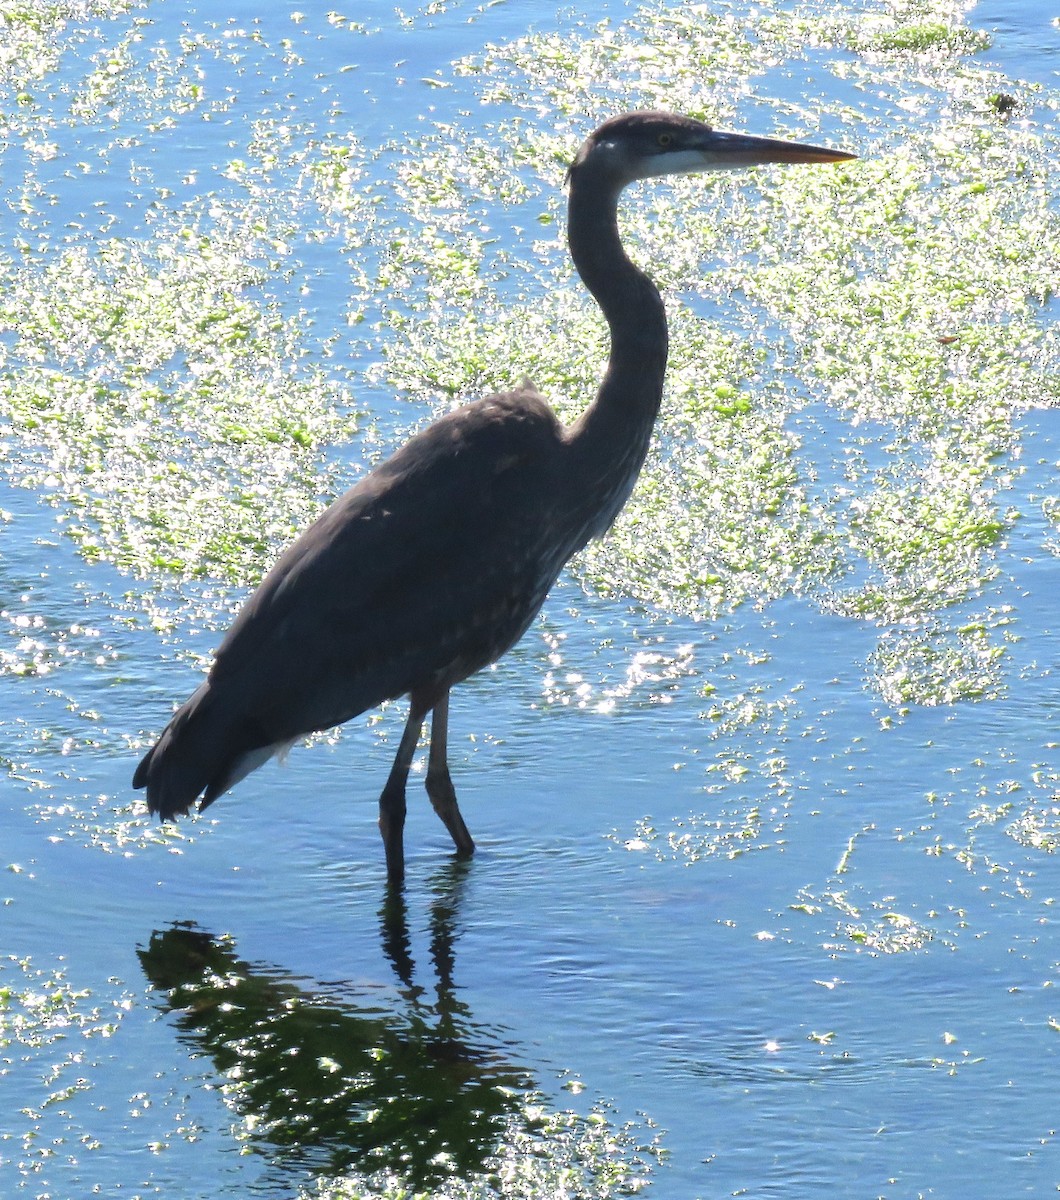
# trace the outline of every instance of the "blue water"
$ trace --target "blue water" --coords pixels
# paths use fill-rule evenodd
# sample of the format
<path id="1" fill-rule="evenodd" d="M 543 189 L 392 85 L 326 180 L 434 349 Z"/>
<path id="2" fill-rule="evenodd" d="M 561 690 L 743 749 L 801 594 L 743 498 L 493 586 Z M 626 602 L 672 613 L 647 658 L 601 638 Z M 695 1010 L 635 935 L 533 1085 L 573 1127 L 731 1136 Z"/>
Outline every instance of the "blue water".
<path id="1" fill-rule="evenodd" d="M 4 1195 L 291 1196 L 321 1168 L 357 1165 L 351 1120 L 292 1146 L 251 1131 L 256 1122 L 322 1111 L 267 1055 L 246 1054 L 251 1099 L 225 1101 L 230 1046 L 270 1028 L 280 1047 L 312 1046 L 366 1074 L 365 1095 L 405 1096 L 411 1124 L 456 1112 L 466 1134 L 478 1096 L 530 1080 L 555 1108 L 610 1104 L 612 1121 L 662 1145 L 650 1195 L 669 1197 L 1045 1197 L 1060 1189 L 1060 1002 L 1057 631 L 1060 558 L 1041 501 L 1057 495 L 1060 411 L 1019 416 L 1020 467 L 1004 504 L 1020 511 L 979 604 L 1008 621 L 998 696 L 983 702 L 892 710 L 868 677 L 880 631 L 794 597 L 705 624 L 593 596 L 564 577 L 535 629 L 494 669 L 460 687 L 452 702 L 452 768 L 479 852 L 467 870 L 453 868 L 447 835 L 412 787 L 404 909 L 388 909 L 374 809 L 402 723 L 398 707 L 263 769 L 178 837 L 152 839 L 128 785 L 143 743 L 198 678 L 186 651 L 209 653 L 224 613 L 154 632 L 135 593 L 143 585 L 106 563 L 88 566 L 59 526 L 62 513 L 33 491 L 0 481 L 0 649 L 37 638 L 49 673 L 0 676 L 0 762 L 3 766 L 0 986 L 19 994 L 68 990 L 49 1022 L 16 1029 L 27 1003 L 7 994 L 0 1031 L 0 1186 Z M 359 40 L 310 12 L 313 87 L 293 95 L 270 50 L 290 31 L 289 12 L 231 4 L 222 16 L 158 2 L 138 11 L 163 38 L 213 22 L 261 28 L 259 60 L 208 64 L 208 86 L 240 95 L 229 126 L 188 123 L 130 153 L 85 126 L 42 177 L 54 193 L 40 236 L 150 235 L 143 197 L 171 188 L 174 206 L 214 187 L 250 112 L 323 123 L 336 106 L 370 145 L 468 108 L 473 85 L 424 86 L 461 54 L 570 19 L 537 3 L 451 6 L 403 27 L 388 3 L 361 4 L 357 18 L 374 32 Z M 972 14 L 995 38 L 984 60 L 1015 76 L 1056 87 L 1060 33 L 1035 4 L 995 1 Z M 343 273 L 307 246 L 298 267 L 322 341 L 343 323 Z M 165 989 L 192 972 L 199 952 L 242 989 L 167 1002 Z M 21 164 L 7 148 L 3 244 L 11 249 Z M 707 712 L 744 696 L 763 706 L 759 719 L 719 725 Z M 1025 811 L 1041 815 L 1044 841 L 1019 840 L 1012 823 Z M 374 1065 L 399 1049 L 411 1058 L 389 1074 Z M 175 588 L 172 597 L 210 598 L 209 584 Z M 285 1022 L 295 998 L 312 1011 L 302 1025 Z M 230 939 L 204 950 L 195 932 Z"/>

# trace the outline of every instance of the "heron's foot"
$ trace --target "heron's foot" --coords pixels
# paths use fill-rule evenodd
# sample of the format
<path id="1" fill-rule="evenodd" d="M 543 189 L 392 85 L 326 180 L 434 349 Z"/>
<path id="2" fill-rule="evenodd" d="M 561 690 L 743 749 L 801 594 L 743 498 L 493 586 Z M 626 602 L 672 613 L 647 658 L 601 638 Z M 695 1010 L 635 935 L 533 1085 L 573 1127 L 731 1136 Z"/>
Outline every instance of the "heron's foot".
<path id="1" fill-rule="evenodd" d="M 406 811 L 406 804 L 404 788 L 391 790 L 386 788 L 380 798 L 379 827 L 384 845 L 388 879 L 395 884 L 404 879 L 404 862 L 403 839 Z"/>
<path id="2" fill-rule="evenodd" d="M 463 857 L 469 857 L 474 854 L 475 844 L 467 828 L 459 808 L 454 787 L 447 769 L 433 772 L 428 769 L 425 785 L 435 811 L 445 825 L 451 836 L 458 852 Z"/>

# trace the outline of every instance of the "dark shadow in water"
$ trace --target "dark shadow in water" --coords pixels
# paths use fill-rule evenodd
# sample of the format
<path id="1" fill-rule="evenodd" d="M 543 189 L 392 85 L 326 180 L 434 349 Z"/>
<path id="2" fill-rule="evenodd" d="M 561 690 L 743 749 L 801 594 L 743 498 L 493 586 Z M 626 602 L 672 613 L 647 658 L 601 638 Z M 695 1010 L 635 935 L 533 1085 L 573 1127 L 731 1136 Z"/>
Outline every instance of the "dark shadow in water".
<path id="1" fill-rule="evenodd" d="M 183 924 L 154 934 L 139 957 L 151 986 L 166 993 L 166 1007 L 176 1015 L 182 1039 L 209 1055 L 226 1079 L 227 1094 L 252 1130 L 250 1138 L 277 1163 L 320 1173 L 392 1171 L 415 1190 L 440 1184 L 447 1176 L 476 1174 L 495 1149 L 506 1119 L 519 1111 L 530 1076 L 503 1061 L 497 1040 L 476 1027 L 453 986 L 454 943 L 465 864 L 455 864 L 434 877 L 430 946 L 435 978 L 435 1000 L 416 981 L 404 898 L 400 889 L 388 889 L 379 913 L 383 949 L 402 985 L 400 1005 L 388 1005 L 367 991 L 341 1000 L 308 991 L 290 976 L 239 960 L 232 941 Z"/>

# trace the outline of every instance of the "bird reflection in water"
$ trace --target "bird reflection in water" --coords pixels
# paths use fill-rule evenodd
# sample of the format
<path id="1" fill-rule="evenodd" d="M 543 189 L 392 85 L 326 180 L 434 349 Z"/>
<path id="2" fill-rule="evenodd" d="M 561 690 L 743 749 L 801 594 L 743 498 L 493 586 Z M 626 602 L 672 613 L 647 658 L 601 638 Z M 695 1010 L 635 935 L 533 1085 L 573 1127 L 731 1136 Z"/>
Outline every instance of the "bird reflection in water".
<path id="1" fill-rule="evenodd" d="M 430 946 L 435 978 L 435 1000 L 416 980 L 404 898 L 399 888 L 388 888 L 379 914 L 383 948 L 401 984 L 401 1004 L 388 1010 L 376 992 L 341 999 L 307 990 L 290 976 L 239 960 L 232 941 L 183 924 L 152 934 L 148 947 L 138 953 L 151 986 L 166 994 L 166 1008 L 176 1013 L 182 1040 L 210 1056 L 226 1081 L 226 1093 L 247 1124 L 252 1142 L 284 1166 L 329 1176 L 354 1170 L 363 1175 L 394 1174 L 414 1189 L 437 1186 L 450 1177 L 479 1173 L 514 1116 L 525 1108 L 525 1096 L 532 1083 L 528 1074 L 503 1060 L 499 1040 L 476 1028 L 453 983 L 453 945 L 465 864 L 456 862 L 434 876 Z"/>

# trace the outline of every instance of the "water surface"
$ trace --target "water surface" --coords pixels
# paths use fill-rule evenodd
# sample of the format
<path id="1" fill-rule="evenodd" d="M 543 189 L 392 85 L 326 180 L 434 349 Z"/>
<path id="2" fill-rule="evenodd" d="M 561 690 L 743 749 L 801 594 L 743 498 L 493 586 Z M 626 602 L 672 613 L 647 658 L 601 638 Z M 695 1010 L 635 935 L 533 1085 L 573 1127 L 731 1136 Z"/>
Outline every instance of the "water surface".
<path id="1" fill-rule="evenodd" d="M 39 446 L 12 401 L 0 420 L 0 762 L 5 770 L 0 988 L 0 1178 L 6 1195 L 281 1196 L 319 1187 L 377 1196 L 407 1184 L 433 1195 L 558 1195 L 557 1170 L 578 1173 L 571 1194 L 610 1196 L 637 1179 L 659 1196 L 1047 1196 L 1060 1186 L 1055 1095 L 1060 1043 L 1057 698 L 1060 409 L 1014 405 L 983 490 L 999 523 L 952 602 L 918 612 L 850 611 L 872 571 L 863 563 L 819 588 L 774 583 L 767 562 L 669 607 L 601 581 L 636 579 L 636 562 L 593 561 L 564 576 L 521 646 L 453 696 L 451 762 L 479 854 L 464 868 L 413 786 L 403 897 L 386 892 L 374 809 L 403 721 L 397 704 L 260 771 L 202 818 L 160 833 L 128 786 L 139 755 L 194 683 L 257 562 L 285 536 L 247 480 L 291 481 L 292 523 L 427 416 L 436 393 L 396 395 L 381 365 L 386 338 L 418 337 L 414 297 L 366 289 L 349 311 L 358 280 L 394 255 L 394 221 L 412 221 L 386 183 L 439 127 L 458 139 L 498 130 L 480 78 L 450 65 L 535 31 L 585 39 L 618 4 L 575 18 L 544 5 L 450 3 L 405 12 L 371 3 L 348 17 L 230 5 L 221 13 L 156 2 L 120 14 L 79 10 L 6 115 L 2 240 L 9 280 L 26 264 L 41 295 L 107 244 L 187 272 L 186 229 L 210 233 L 198 290 L 165 290 L 122 369 L 90 354 L 100 315 L 71 288 L 35 369 L 13 323 L 4 335 L 6 379 L 41 389 Z M 832 403 L 807 369 L 783 418 L 808 506 L 840 506 L 877 468 L 925 453 L 925 444 Z M 1055 133 L 1057 29 L 1024 2 L 972 8 L 967 25 L 993 39 L 964 64 L 1041 98 L 1020 120 Z M 111 477 L 113 439 L 92 482 L 92 446 L 114 434 L 73 420 L 47 390 L 61 366 L 68 390 L 88 377 L 123 397 L 188 389 L 167 433 L 131 411 L 125 493 Z M 159 493 L 158 545 L 106 530 L 123 505 L 147 513 L 137 438 L 178 447 L 204 492 Z M 353 195 L 377 195 L 377 218 L 305 207 L 301 174 L 342 145 L 358 152 Z M 829 114 L 826 134 L 871 150 L 912 135 L 911 108 L 850 82 L 876 126 Z M 770 90 L 795 112 L 814 108 L 827 50 L 736 98 L 726 122 L 752 126 Z M 496 198 L 473 220 L 513 258 L 549 230 L 533 194 L 517 222 Z M 245 486 L 252 519 L 213 557 L 191 558 L 193 502 L 203 522 Z M 216 298 L 218 321 L 165 325 L 171 296 L 209 297 L 211 273 L 249 306 Z M 221 405 L 234 457 L 216 455 L 202 411 L 244 388 L 246 410 Z M 254 443 L 255 420 L 290 442 L 289 459 Z M 319 429 L 308 414 L 325 386 L 331 406 Z M 209 392 L 211 370 L 231 382 L 229 393 Z M 510 114 L 535 95 L 513 85 Z"/>

